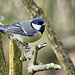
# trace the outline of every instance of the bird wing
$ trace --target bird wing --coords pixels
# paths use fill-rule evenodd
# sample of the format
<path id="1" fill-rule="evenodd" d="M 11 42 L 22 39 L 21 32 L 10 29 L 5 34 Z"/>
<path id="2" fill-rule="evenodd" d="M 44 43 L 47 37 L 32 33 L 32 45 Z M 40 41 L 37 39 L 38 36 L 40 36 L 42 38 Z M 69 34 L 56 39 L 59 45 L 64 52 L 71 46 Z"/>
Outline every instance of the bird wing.
<path id="1" fill-rule="evenodd" d="M 19 21 L 18 23 L 14 23 L 10 25 L 9 26 L 7 30 L 9 32 L 22 35 L 25 35 L 23 30 L 22 29 L 20 23 L 19 25 Z"/>
<path id="2" fill-rule="evenodd" d="M 31 26 L 30 23 L 27 23 L 25 20 L 24 22 L 13 23 L 13 24 L 9 25 L 9 27 L 8 28 L 7 31 L 11 32 L 16 34 L 19 34 L 24 36 L 32 36 L 35 35 L 36 32 L 36 30 L 33 29 Z M 29 25 L 28 25 L 29 24 Z"/>

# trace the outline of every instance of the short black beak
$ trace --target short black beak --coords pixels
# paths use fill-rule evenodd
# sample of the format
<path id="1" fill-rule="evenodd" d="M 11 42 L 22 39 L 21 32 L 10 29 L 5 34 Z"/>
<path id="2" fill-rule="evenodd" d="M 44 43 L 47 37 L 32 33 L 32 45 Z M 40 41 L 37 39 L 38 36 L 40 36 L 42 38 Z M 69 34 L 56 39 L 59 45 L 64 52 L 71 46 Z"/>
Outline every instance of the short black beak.
<path id="1" fill-rule="evenodd" d="M 41 25 L 45 26 L 47 24 L 44 23 Z"/>

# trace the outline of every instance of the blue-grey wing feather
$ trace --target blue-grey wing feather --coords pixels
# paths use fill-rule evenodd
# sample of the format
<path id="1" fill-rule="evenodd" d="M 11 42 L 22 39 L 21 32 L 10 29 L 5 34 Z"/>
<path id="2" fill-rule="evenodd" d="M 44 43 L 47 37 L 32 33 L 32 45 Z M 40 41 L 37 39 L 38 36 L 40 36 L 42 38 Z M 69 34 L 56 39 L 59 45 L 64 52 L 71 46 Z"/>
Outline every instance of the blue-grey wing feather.
<path id="1" fill-rule="evenodd" d="M 20 24 L 18 23 L 14 23 L 10 25 L 9 26 L 7 30 L 9 32 L 22 35 L 25 35 L 22 29 Z"/>
<path id="2" fill-rule="evenodd" d="M 24 21 L 25 22 L 12 23 L 14 24 L 9 25 L 9 27 L 7 31 L 17 34 L 19 34 L 25 36 L 31 36 L 35 35 L 36 31 L 37 30 L 35 30 L 30 26 L 32 25 L 27 25 L 31 23 L 28 23 Z"/>
<path id="3" fill-rule="evenodd" d="M 28 21 L 20 22 L 20 23 L 23 28 L 27 33 L 27 35 L 32 36 L 36 34 L 34 33 L 38 32 L 32 28 L 30 24 L 31 22 L 31 20 L 26 20 Z"/>

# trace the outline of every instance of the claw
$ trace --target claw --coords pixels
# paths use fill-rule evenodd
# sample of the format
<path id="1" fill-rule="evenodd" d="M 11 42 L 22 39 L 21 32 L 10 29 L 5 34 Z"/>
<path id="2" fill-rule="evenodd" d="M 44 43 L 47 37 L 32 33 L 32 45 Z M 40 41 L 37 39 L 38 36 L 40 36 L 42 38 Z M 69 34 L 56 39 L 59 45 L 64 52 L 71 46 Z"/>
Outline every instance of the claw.
<path id="1" fill-rule="evenodd" d="M 24 46 L 25 49 L 31 49 L 31 47 L 27 45 L 28 46 Z"/>
<path id="2" fill-rule="evenodd" d="M 23 47 L 26 49 L 31 49 L 30 45 L 29 47 L 28 44 L 29 43 L 24 43 L 25 46 Z"/>

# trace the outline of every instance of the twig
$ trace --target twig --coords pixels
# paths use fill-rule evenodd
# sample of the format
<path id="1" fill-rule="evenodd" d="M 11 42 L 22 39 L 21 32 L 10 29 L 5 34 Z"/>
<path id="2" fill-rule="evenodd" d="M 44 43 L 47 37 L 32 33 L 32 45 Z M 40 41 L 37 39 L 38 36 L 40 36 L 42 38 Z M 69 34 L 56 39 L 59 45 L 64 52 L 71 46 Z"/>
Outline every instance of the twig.
<path id="1" fill-rule="evenodd" d="M 47 45 L 45 44 L 47 43 L 41 43 L 43 44 L 35 45 L 35 46 L 33 50 L 34 50 L 33 61 L 34 66 L 36 63 L 38 51 L 39 50 Z"/>
<path id="2" fill-rule="evenodd" d="M 8 75 L 8 70 L 5 57 L 4 54 L 3 48 L 3 44 L 1 38 L 1 32 L 0 34 L 0 75 Z"/>
<path id="3" fill-rule="evenodd" d="M 38 51 L 38 46 L 35 46 L 35 48 L 33 58 L 33 63 L 35 66 L 36 63 Z"/>
<path id="4" fill-rule="evenodd" d="M 40 17 L 44 19 L 47 25 L 46 28 L 46 32 L 52 47 L 52 48 L 56 55 L 58 59 L 62 65 L 64 69 L 68 75 L 75 75 L 75 68 L 72 62 L 67 53 L 65 48 L 63 47 L 62 43 L 54 31 L 50 26 L 50 24 L 46 17 L 45 17 L 44 13 L 41 8 L 39 8 L 33 0 L 22 0 L 23 3 L 33 18 L 38 17 Z"/>
<path id="5" fill-rule="evenodd" d="M 32 51 L 34 51 L 33 56 L 33 58 L 29 61 L 28 72 L 28 73 L 32 75 L 36 72 L 41 71 L 53 69 L 57 70 L 61 69 L 61 66 L 53 63 L 46 64 L 42 64 L 38 59 L 37 61 L 37 56 L 38 50 L 39 50 L 47 45 L 45 44 L 47 43 L 44 43 L 37 45 L 34 47 Z"/>
<path id="6" fill-rule="evenodd" d="M 61 69 L 61 66 L 53 63 L 49 63 L 51 64 L 38 65 L 33 65 L 29 67 L 28 68 L 28 73 L 33 75 L 35 72 L 47 70 L 53 69 L 57 70 Z"/>

